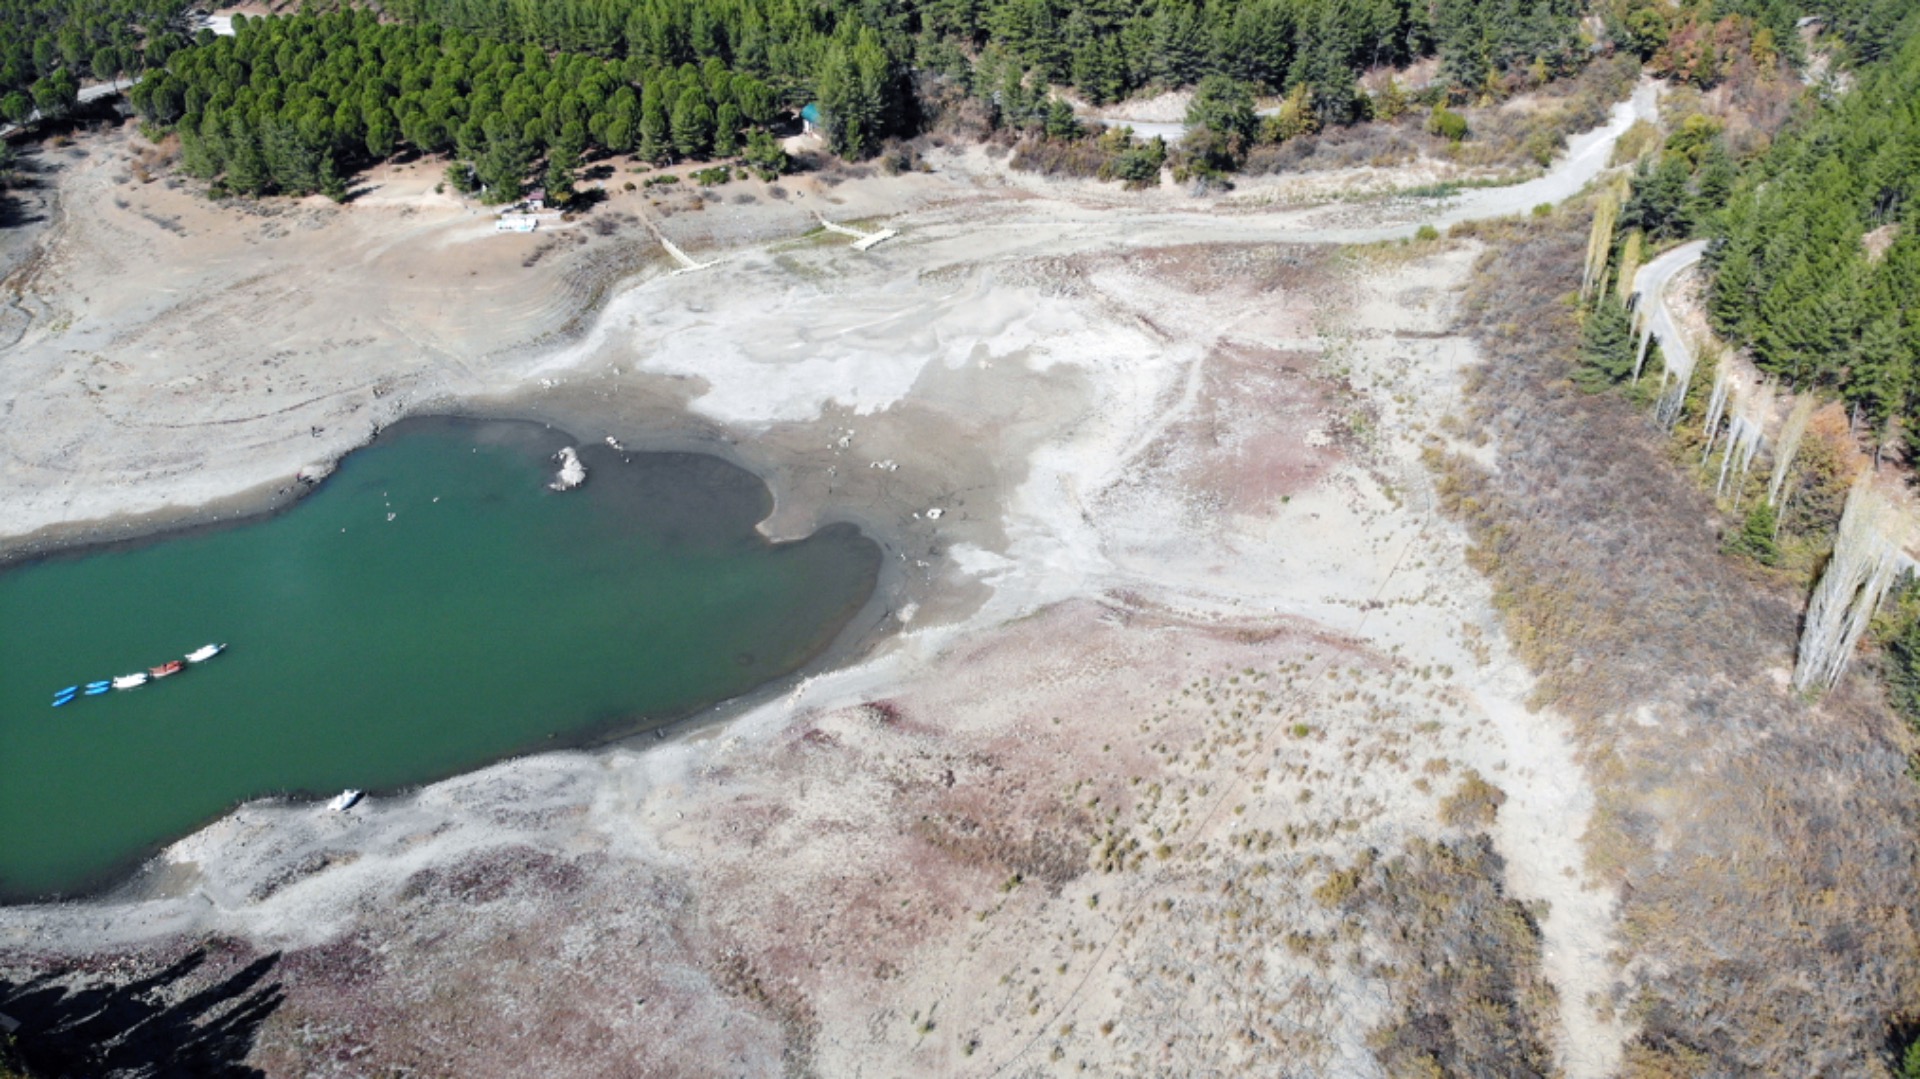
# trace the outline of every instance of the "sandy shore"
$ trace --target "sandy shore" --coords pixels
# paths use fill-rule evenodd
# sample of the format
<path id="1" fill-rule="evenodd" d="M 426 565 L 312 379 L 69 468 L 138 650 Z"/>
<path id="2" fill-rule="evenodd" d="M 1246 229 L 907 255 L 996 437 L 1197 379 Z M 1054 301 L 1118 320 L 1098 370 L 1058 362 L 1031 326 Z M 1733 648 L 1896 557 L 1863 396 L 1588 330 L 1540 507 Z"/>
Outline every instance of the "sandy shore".
<path id="1" fill-rule="evenodd" d="M 435 192 L 428 168 L 383 172 L 353 205 L 220 206 L 125 175 L 134 142 L 122 133 L 53 153 L 62 212 L 12 282 L 32 322 L 0 356 L 0 484 L 8 494 L 0 551 L 22 552 L 292 496 L 301 467 L 333 459 L 400 415 L 448 410 L 534 415 L 635 448 L 705 448 L 756 470 L 777 494 L 769 535 L 801 536 L 825 520 L 855 520 L 886 541 L 898 575 L 891 634 L 855 662 L 671 743 L 521 759 L 336 816 L 305 805 L 253 803 L 171 848 L 126 890 L 94 901 L 0 910 L 0 942 L 18 971 L 108 955 L 138 967 L 208 938 L 221 943 L 210 977 L 271 954 L 287 998 L 260 1023 L 249 1060 L 272 1074 L 610 1074 L 925 1073 L 1388 1074 L 1390 1032 L 1407 1030 L 1439 932 L 1482 915 L 1538 928 L 1481 957 L 1513 987 L 1510 1023 L 1571 1077 L 1612 1073 L 1624 1034 L 1612 1013 L 1613 894 L 1585 882 L 1580 841 L 1594 795 L 1558 718 L 1534 711 L 1458 530 L 1439 516 L 1421 450 L 1447 445 L 1473 348 L 1448 330 L 1475 248 L 1464 241 L 1337 251 L 1325 241 L 1390 239 L 1470 211 L 1374 203 L 1272 212 L 1225 212 L 1171 191 L 1115 213 L 1113 191 L 1006 176 L 976 152 L 936 157 L 931 175 L 803 178 L 726 187 L 712 202 L 620 192 L 581 224 L 530 236 L 496 235 L 480 210 Z M 1364 885 L 1374 864 L 1432 866 L 1438 859 L 1490 907 L 1398 907 Z M 1485 215 L 1571 194 L 1609 143 L 1601 135 L 1540 186 L 1466 204 Z M 812 230 L 814 213 L 902 230 L 866 253 Z M 672 274 L 646 220 L 711 267 Z M 1484 832 L 1497 859 L 1465 856 Z"/>

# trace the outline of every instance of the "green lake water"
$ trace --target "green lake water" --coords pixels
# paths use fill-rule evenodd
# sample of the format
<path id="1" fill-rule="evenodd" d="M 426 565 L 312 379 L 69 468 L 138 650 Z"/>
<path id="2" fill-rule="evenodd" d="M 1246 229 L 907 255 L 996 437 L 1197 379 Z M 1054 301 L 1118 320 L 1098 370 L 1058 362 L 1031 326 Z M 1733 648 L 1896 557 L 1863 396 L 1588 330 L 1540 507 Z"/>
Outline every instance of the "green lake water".
<path id="1" fill-rule="evenodd" d="M 241 800 L 277 792 L 329 796 L 348 786 L 377 791 L 426 782 L 520 752 L 658 726 L 792 672 L 821 654 L 872 595 L 880 549 L 851 526 L 832 526 L 801 542 L 772 546 L 753 530 L 772 505 L 761 480 L 716 458 L 684 454 L 620 454 L 603 445 L 581 446 L 588 483 L 565 494 L 547 490 L 565 436 L 536 424 L 425 419 L 398 425 L 349 458 L 317 491 L 280 515 L 118 547 L 78 551 L 0 570 L 0 898 L 39 897 L 96 887 Z M 210 641 L 231 644 L 224 655 L 147 686 L 49 707 L 55 689 L 158 665 Z"/>

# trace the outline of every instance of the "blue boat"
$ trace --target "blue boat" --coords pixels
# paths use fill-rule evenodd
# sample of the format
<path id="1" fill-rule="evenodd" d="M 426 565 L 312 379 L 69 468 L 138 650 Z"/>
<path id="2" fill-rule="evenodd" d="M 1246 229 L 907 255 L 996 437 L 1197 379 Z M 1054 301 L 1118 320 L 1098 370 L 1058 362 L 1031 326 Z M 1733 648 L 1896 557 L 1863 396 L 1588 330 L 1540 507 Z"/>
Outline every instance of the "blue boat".
<path id="1" fill-rule="evenodd" d="M 64 693 L 55 697 L 52 702 L 52 707 L 60 707 L 69 703 L 74 700 L 78 690 L 69 690 Z"/>
<path id="2" fill-rule="evenodd" d="M 78 685 L 72 685 L 56 691 L 53 697 L 70 696 L 77 693 L 80 688 Z"/>
<path id="3" fill-rule="evenodd" d="M 88 683 L 84 688 L 84 696 L 100 695 L 110 691 L 112 684 L 110 679 Z"/>

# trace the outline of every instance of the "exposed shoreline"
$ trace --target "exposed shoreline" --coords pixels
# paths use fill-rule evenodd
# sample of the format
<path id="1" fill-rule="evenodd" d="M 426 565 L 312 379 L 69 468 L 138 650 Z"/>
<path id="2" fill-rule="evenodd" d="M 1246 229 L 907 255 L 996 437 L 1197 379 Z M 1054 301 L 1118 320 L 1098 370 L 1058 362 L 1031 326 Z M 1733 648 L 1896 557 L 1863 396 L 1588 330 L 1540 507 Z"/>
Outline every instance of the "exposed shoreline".
<path id="1" fill-rule="evenodd" d="M 1486 775 L 1514 804 L 1488 830 L 1508 865 L 1491 887 L 1539 901 L 1558 1016 L 1538 1019 L 1568 1075 L 1602 1075 L 1617 1063 L 1622 1027 L 1588 1006 L 1611 986 L 1611 888 L 1584 878 L 1579 844 L 1592 794 L 1559 721 L 1524 709 L 1528 680 L 1505 649 L 1485 584 L 1467 567 L 1461 530 L 1437 518 L 1420 450 L 1443 433 L 1475 350 L 1450 332 L 1450 305 L 1474 253 L 1458 242 L 1388 250 L 1341 268 L 1321 241 L 1408 234 L 1422 221 L 1365 222 L 1383 206 L 1226 218 L 1170 193 L 1122 221 L 1078 200 L 1075 185 L 1011 190 L 971 155 L 930 177 L 811 186 L 804 202 L 677 215 L 666 225 L 729 254 L 715 270 L 628 284 L 561 346 L 550 334 L 583 323 L 570 273 L 634 236 L 570 241 L 514 269 L 539 240 L 465 238 L 472 223 L 404 176 L 352 214 L 303 217 L 392 292 L 429 267 L 473 265 L 474 283 L 403 297 L 344 346 L 330 334 L 351 295 L 293 319 L 308 351 L 277 362 L 258 329 L 207 357 L 159 357 L 175 308 L 135 289 L 27 335 L 38 387 L 30 415 L 124 441 L 103 446 L 8 447 L 39 484 L 35 513 L 54 514 L 71 473 L 178 512 L 238 472 L 206 477 L 149 429 L 118 427 L 126 406 L 196 424 L 202 459 L 279 446 L 258 468 L 309 458 L 418 410 L 527 414 L 639 450 L 689 447 L 742 465 L 774 492 L 770 537 L 847 519 L 886 548 L 889 574 L 857 645 L 646 742 L 516 758 L 331 817 L 297 805 L 250 803 L 168 848 L 143 879 L 88 901 L 0 909 L 0 950 L 33 957 L 162 952 L 184 934 L 321 957 L 369 935 L 393 942 L 399 967 L 352 989 L 319 966 L 294 988 L 297 1015 L 350 1025 L 341 1001 L 428 976 L 454 996 L 523 949 L 520 933 L 561 935 L 581 908 L 646 957 L 540 968 L 551 993 L 672 1002 L 581 1037 L 658 1046 L 669 1013 L 687 1060 L 774 1061 L 801 1042 L 828 1072 L 882 1063 L 980 1074 L 1105 1016 L 1112 988 L 1119 1034 L 1075 1049 L 1112 1066 L 1165 1040 L 1133 974 L 1191 946 L 1132 930 L 1164 896 L 1201 910 L 1260 860 L 1241 837 L 1295 835 L 1250 905 L 1309 935 L 1330 930 L 1313 888 L 1361 845 L 1392 851 L 1463 839 L 1435 810 L 1465 774 Z M 1396 994 L 1392 978 L 1311 947 L 1261 960 L 1343 1006 L 1331 1018 L 1298 1000 L 1245 999 L 1317 1035 L 1161 1057 L 1167 1067 L 1358 1059 Z M 181 372 L 217 371 L 237 395 L 324 391 L 313 405 L 238 437 Z M 758 237 L 822 203 L 843 219 L 903 219 L 901 238 L 858 257 L 826 242 Z M 239 334 L 260 284 L 226 270 L 186 315 L 211 307 Z M 426 925 L 473 936 L 463 971 L 412 947 Z M 1143 852 L 1123 871 L 1086 866 L 1105 829 Z M 275 1034 L 260 1051 L 280 1072 L 309 1066 L 298 1039 Z M 898 1013 L 898 1000 L 941 1002 L 939 1039 Z M 434 891 L 502 864 L 508 891 Z M 374 1058 L 400 1063 L 417 1028 L 388 1026 Z M 396 250 L 379 227 L 419 218 L 419 255 Z M 504 334 L 469 330 L 495 303 L 515 305 Z M 1023 970 L 1039 954 L 1081 979 L 1056 983 Z M 79 179 L 111 228 L 107 179 Z M 1048 1007 L 1014 1007 L 1007 969 Z M 1198 796 L 1198 818 L 1145 791 Z M 348 285 L 296 277 L 264 294 Z M 194 212 L 156 192 L 144 214 Z M 129 359 L 72 360 L 110 342 Z M 1061 786 L 1099 791 L 1099 817 Z M 1257 670 L 1280 704 L 1239 685 Z M 535 1055 L 517 1066 L 593 1072 Z M 270 481 L 233 498 L 285 499 Z"/>

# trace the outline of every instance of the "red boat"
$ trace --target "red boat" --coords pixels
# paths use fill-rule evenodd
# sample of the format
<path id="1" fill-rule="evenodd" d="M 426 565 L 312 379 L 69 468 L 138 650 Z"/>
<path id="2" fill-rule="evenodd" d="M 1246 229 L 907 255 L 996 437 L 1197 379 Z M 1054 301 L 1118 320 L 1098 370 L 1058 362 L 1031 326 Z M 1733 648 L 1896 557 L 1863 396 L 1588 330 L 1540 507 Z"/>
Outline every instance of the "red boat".
<path id="1" fill-rule="evenodd" d="M 184 663 L 180 660 L 174 660 L 162 665 L 149 668 L 149 673 L 153 679 L 163 678 L 176 673 L 183 669 Z"/>

